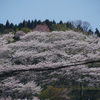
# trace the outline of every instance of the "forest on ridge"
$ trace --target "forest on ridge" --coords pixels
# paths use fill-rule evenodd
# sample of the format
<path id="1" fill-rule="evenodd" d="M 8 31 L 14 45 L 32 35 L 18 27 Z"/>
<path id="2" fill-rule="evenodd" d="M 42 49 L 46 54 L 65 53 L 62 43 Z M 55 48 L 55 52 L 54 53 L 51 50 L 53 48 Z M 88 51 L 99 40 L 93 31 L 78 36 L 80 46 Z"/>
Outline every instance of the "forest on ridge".
<path id="1" fill-rule="evenodd" d="M 18 24 L 13 25 L 15 24 L 11 23 L 7 20 L 5 25 L 4 26 L 1 22 L 0 25 L 0 34 L 6 34 L 10 32 L 12 32 L 14 34 L 18 31 L 22 30 L 23 31 L 26 33 L 30 31 L 33 31 L 37 25 L 47 25 L 49 29 L 50 33 L 52 31 L 61 31 L 72 30 L 76 32 L 81 32 L 87 35 L 93 35 L 91 34 L 96 33 L 100 38 L 100 33 L 98 29 L 96 28 L 94 33 L 91 28 L 92 27 L 89 22 L 85 21 L 77 20 L 72 21 L 64 22 L 62 20 L 57 23 L 57 22 L 54 21 L 56 20 L 51 21 L 47 19 L 44 21 L 38 20 L 34 19 L 36 20 L 27 20 L 29 21 L 24 20 L 17 25 Z"/>

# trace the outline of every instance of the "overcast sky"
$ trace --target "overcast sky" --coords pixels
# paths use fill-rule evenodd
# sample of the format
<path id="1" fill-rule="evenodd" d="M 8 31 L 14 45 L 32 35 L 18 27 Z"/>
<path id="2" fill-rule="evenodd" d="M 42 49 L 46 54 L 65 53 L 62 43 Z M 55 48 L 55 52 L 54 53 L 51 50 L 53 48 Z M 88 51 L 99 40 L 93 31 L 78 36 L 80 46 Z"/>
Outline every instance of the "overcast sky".
<path id="1" fill-rule="evenodd" d="M 0 23 L 1 23 L 5 24 L 8 19 L 10 23 L 19 24 L 17 23 L 23 22 L 24 18 L 26 20 L 35 20 L 35 19 L 43 21 L 46 19 L 49 19 L 50 21 L 55 20 L 57 22 L 59 22 L 61 20 L 64 22 L 78 20 L 86 21 L 90 23 L 93 29 L 93 32 L 97 27 L 100 31 L 100 0 L 0 0 Z"/>

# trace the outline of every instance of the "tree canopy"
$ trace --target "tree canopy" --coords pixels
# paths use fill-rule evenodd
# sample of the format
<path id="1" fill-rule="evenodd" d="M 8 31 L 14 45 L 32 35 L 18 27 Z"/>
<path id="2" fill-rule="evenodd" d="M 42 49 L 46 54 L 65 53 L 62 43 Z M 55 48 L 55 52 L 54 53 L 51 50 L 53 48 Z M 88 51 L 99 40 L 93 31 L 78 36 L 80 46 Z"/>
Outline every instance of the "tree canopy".
<path id="1" fill-rule="evenodd" d="M 83 94 L 84 99 L 88 99 L 88 98 L 87 94 L 88 90 L 99 90 L 100 84 L 100 38 L 95 36 L 87 36 L 81 33 L 72 31 L 61 31 L 45 32 L 33 31 L 35 32 L 30 32 L 21 36 L 19 41 L 11 42 L 9 42 L 9 40 L 13 39 L 14 34 L 11 34 L 11 33 L 0 36 L 0 98 L 2 97 L 6 97 L 10 96 L 13 98 L 22 98 L 20 99 L 27 98 L 31 99 L 35 96 L 41 98 L 43 98 L 53 100 L 53 98 L 59 100 L 63 97 L 67 100 L 69 96 L 72 100 L 76 100 L 80 98 L 80 92 L 84 91 Z M 90 91 L 90 93 L 88 93 L 89 97 L 96 99 L 100 98 L 100 95 L 94 95 L 96 94 L 100 94 L 99 91 L 95 91 L 93 96 L 92 96 Z M 50 92 L 53 91 L 51 90 L 56 91 L 57 94 L 52 95 Z M 48 93 L 45 97 L 44 93 Z M 67 95 L 68 97 L 64 96 Z"/>

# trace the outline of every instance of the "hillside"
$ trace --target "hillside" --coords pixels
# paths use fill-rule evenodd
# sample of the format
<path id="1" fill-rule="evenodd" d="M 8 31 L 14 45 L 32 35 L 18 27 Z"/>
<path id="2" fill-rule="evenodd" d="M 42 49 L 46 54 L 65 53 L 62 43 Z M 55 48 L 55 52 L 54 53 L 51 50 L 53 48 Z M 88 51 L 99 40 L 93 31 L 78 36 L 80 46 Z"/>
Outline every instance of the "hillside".
<path id="1" fill-rule="evenodd" d="M 95 61 L 100 59 L 100 38 L 93 36 L 87 36 L 81 33 L 71 31 L 67 31 L 63 32 L 64 31 L 56 32 L 58 31 L 48 32 L 41 32 L 36 31 L 28 33 L 21 37 L 19 41 L 13 41 L 13 36 L 15 35 L 10 34 L 6 34 L 1 36 L 0 39 L 0 79 L 1 77 L 0 84 L 0 97 L 9 96 L 13 97 L 14 98 L 32 98 L 38 94 L 40 93 L 40 91 L 45 89 L 50 86 L 53 86 L 58 88 L 62 88 L 66 89 L 67 88 L 74 89 L 79 88 L 79 83 L 83 83 L 83 88 L 99 88 L 100 86 L 100 64 L 99 62 L 86 64 L 86 62 Z M 59 68 L 64 67 L 61 69 Z"/>

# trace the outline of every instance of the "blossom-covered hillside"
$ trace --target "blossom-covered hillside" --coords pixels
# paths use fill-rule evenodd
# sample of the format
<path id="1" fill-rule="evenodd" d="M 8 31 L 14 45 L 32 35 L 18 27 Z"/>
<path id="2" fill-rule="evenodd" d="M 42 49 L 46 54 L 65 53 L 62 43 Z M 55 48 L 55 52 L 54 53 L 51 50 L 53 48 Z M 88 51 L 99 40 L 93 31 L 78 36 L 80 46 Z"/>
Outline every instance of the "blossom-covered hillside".
<path id="1" fill-rule="evenodd" d="M 85 87 L 99 87 L 100 85 L 100 65 L 98 61 L 96 64 L 84 64 L 80 65 L 81 63 L 85 63 L 89 61 L 95 61 L 100 59 L 100 38 L 99 38 L 95 36 L 87 36 L 81 33 L 70 31 L 62 32 L 64 31 L 56 32 L 58 31 L 48 32 L 41 32 L 36 31 L 28 33 L 27 34 L 21 37 L 19 41 L 14 41 L 13 39 L 13 35 L 11 34 L 4 35 L 0 37 L 0 78 L 1 76 L 0 85 L 0 95 L 1 97 L 6 96 L 11 96 L 15 98 L 21 98 L 25 96 L 27 97 L 29 96 L 28 94 L 33 97 L 37 94 L 46 86 L 46 87 L 59 84 L 58 86 L 59 86 L 63 84 L 64 88 L 66 83 L 66 86 L 72 86 L 74 83 L 71 81 L 85 83 Z M 62 67 L 65 66 L 64 68 L 60 69 L 58 69 Z M 78 66 L 73 66 L 76 65 Z"/>

